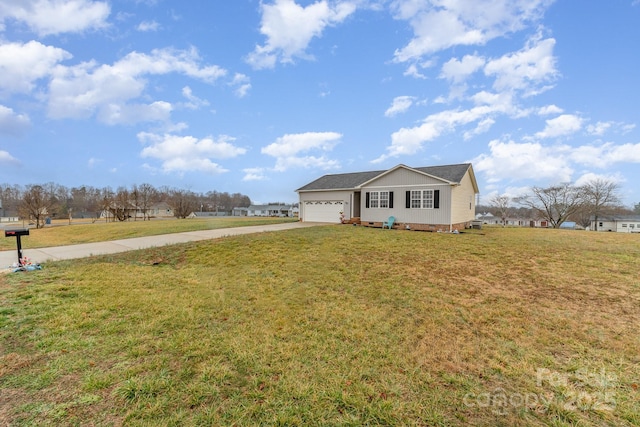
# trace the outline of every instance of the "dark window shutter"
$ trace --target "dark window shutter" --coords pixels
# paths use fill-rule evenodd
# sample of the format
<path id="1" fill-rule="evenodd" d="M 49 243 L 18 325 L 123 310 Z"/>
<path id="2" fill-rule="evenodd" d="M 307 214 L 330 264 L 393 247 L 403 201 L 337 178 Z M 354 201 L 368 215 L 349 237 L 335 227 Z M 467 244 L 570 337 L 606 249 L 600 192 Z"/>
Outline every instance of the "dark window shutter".
<path id="1" fill-rule="evenodd" d="M 369 208 L 370 202 L 370 194 L 371 193 L 367 192 L 365 194 L 365 207 L 368 208 Z"/>
<path id="2" fill-rule="evenodd" d="M 410 191 L 406 191 L 406 202 L 405 207 L 408 209 L 412 208 L 411 207 L 411 193 Z"/>
<path id="3" fill-rule="evenodd" d="M 393 196 L 394 194 L 393 192 L 389 192 L 389 208 L 392 209 L 393 209 L 394 205 L 393 206 L 394 200 Z"/>
<path id="4" fill-rule="evenodd" d="M 439 200 L 440 190 L 434 190 L 434 209 L 439 209 Z"/>

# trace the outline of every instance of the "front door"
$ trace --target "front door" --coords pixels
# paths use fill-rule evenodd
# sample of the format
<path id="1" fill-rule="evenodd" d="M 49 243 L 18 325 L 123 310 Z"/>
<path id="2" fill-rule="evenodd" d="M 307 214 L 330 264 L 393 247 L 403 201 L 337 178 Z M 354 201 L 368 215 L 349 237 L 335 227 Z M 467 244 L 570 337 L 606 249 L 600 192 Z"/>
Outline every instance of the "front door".
<path id="1" fill-rule="evenodd" d="M 361 215 L 360 211 L 361 207 L 361 193 L 359 192 L 354 192 L 352 198 L 352 217 L 360 217 Z"/>

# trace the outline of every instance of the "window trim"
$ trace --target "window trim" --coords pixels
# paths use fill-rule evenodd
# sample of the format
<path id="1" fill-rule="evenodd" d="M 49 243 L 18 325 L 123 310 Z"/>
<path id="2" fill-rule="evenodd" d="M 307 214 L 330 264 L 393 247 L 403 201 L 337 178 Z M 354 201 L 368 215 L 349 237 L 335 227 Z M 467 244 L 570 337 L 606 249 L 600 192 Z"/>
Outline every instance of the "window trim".
<path id="1" fill-rule="evenodd" d="M 406 209 L 439 209 L 439 202 L 440 190 L 432 189 L 424 189 L 420 190 L 406 190 Z"/>
<path id="2" fill-rule="evenodd" d="M 365 209 L 393 209 L 393 191 L 387 191 L 373 191 L 365 193 Z"/>

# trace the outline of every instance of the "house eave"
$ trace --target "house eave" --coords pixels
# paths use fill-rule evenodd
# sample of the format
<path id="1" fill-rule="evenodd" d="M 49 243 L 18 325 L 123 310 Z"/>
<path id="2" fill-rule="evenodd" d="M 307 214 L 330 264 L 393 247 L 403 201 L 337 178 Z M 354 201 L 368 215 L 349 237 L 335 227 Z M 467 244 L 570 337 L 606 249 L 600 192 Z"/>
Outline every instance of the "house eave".
<path id="1" fill-rule="evenodd" d="M 299 189 L 295 191 L 298 193 L 303 193 L 322 192 L 343 191 L 355 191 L 358 189 L 354 188 L 333 188 L 329 189 L 313 189 L 307 190 Z"/>

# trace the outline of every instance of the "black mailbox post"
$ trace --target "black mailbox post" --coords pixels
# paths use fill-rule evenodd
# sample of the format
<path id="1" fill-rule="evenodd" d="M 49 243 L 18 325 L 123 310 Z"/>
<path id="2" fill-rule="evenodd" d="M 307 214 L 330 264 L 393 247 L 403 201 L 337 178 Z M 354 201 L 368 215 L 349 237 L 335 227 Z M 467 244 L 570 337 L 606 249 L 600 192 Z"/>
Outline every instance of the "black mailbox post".
<path id="1" fill-rule="evenodd" d="M 16 237 L 17 241 L 18 263 L 22 267 L 22 258 L 23 260 L 21 241 L 21 236 L 29 235 L 29 229 L 15 229 L 11 230 L 5 230 L 5 237 Z"/>

